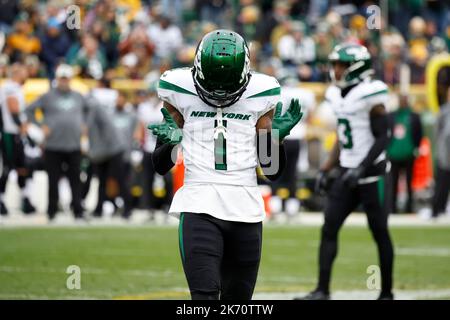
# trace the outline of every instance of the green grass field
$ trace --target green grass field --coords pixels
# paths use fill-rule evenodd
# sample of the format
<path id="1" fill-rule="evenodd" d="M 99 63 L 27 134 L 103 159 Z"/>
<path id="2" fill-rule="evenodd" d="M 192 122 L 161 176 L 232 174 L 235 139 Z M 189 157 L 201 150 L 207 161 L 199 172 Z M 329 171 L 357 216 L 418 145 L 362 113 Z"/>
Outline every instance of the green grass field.
<path id="1" fill-rule="evenodd" d="M 0 299 L 72 299 L 81 298 L 188 299 L 187 286 L 181 266 L 178 248 L 176 227 L 96 227 L 0 228 Z M 316 259 L 320 227 L 307 227 L 275 226 L 267 225 L 264 232 L 263 254 L 256 292 L 291 292 L 306 291 L 314 288 L 317 266 Z M 450 289 L 450 227 L 396 227 L 391 229 L 397 254 L 395 264 L 395 289 L 400 290 L 427 290 Z M 332 290 L 366 290 L 367 266 L 377 263 L 376 251 L 369 232 L 365 227 L 347 226 L 341 232 L 340 252 L 334 270 Z M 81 269 L 81 290 L 70 290 L 66 288 L 66 270 L 69 265 L 78 265 Z"/>

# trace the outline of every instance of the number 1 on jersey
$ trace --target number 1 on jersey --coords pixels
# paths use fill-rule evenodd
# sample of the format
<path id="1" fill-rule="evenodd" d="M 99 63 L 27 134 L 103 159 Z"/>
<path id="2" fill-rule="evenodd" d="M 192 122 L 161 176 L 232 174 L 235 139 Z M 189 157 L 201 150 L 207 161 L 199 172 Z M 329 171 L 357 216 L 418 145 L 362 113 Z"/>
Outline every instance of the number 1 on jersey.
<path id="1" fill-rule="evenodd" d="M 214 150 L 215 166 L 215 170 L 227 170 L 226 147 L 226 140 L 225 136 L 223 132 L 219 132 L 217 136 L 217 137 L 214 138 Z M 226 120 L 223 120 L 223 125 L 225 128 L 227 124 Z M 215 124 L 214 127 L 217 128 L 217 120 L 215 120 Z"/>
<path id="2" fill-rule="evenodd" d="M 338 120 L 338 128 L 339 132 L 338 133 L 339 139 L 341 144 L 344 149 L 352 149 L 353 147 L 352 129 L 351 128 L 350 123 L 348 119 L 340 118 Z"/>

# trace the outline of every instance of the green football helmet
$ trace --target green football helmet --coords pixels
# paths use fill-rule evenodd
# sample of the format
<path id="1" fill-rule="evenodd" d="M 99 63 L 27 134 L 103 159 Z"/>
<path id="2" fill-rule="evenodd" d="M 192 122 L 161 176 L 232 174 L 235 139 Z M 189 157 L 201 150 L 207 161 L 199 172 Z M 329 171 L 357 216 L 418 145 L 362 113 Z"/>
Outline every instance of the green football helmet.
<path id="1" fill-rule="evenodd" d="M 330 54 L 328 58 L 331 65 L 329 71 L 331 79 L 334 84 L 342 89 L 360 82 L 364 79 L 374 74 L 371 65 L 371 57 L 369 52 L 366 47 L 356 44 L 341 44 L 336 46 Z M 336 79 L 332 65 L 337 62 L 339 62 L 349 65 L 339 80 Z"/>
<path id="2" fill-rule="evenodd" d="M 208 105 L 221 108 L 229 106 L 235 103 L 243 94 L 250 80 L 251 75 L 249 66 L 250 62 L 248 46 L 243 38 L 235 32 L 228 30 L 216 30 L 205 35 L 197 47 L 194 63 L 192 70 L 194 83 L 199 97 Z"/>

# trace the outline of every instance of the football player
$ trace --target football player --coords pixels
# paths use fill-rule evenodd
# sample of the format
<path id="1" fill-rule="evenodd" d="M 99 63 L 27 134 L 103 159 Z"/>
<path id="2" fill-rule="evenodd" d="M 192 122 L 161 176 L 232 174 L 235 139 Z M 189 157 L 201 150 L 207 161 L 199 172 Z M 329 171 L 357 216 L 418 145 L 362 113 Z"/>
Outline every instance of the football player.
<path id="1" fill-rule="evenodd" d="M 192 299 L 211 300 L 224 299 L 251 299 L 257 277 L 261 253 L 262 233 L 262 222 L 265 216 L 263 201 L 257 184 L 256 168 L 259 163 L 268 179 L 276 179 L 285 164 L 284 150 L 281 141 L 300 120 L 302 115 L 298 100 L 293 99 L 287 112 L 281 116 L 280 87 L 275 78 L 262 74 L 251 72 L 249 66 L 249 51 L 245 40 L 237 33 L 227 30 L 216 30 L 204 36 L 197 48 L 193 67 L 169 70 L 162 75 L 159 83 L 158 94 L 165 104 L 161 110 L 165 119 L 164 123 L 148 126 L 158 138 L 153 158 L 155 170 L 163 176 L 174 164 L 176 157 L 176 145 L 181 144 L 185 168 L 184 184 L 174 196 L 169 213 L 179 217 L 179 243 L 182 262 Z"/>
<path id="2" fill-rule="evenodd" d="M 31 179 L 29 169 L 26 165 L 23 139 L 26 140 L 27 132 L 26 117 L 24 113 L 25 107 L 25 97 L 22 90 L 22 87 L 26 80 L 28 75 L 25 66 L 19 63 L 14 63 L 9 70 L 9 79 L 4 83 L 0 89 L 0 100 L 1 144 L 1 151 L 3 163 L 3 168 L 0 179 L 0 215 L 7 215 L 8 211 L 4 201 L 4 197 L 8 180 L 9 174 L 12 170 L 16 170 L 18 177 L 18 182 L 22 195 L 22 211 L 27 214 L 35 212 L 35 207 L 30 203 L 31 191 Z"/>
<path id="3" fill-rule="evenodd" d="M 361 205 L 367 216 L 369 227 L 377 246 L 381 273 L 382 286 L 379 299 L 393 299 L 392 288 L 393 247 L 388 228 L 388 215 L 385 186 L 386 160 L 385 150 L 389 139 L 388 120 L 385 105 L 388 99 L 388 86 L 381 81 L 372 79 L 371 57 L 366 47 L 355 44 L 343 44 L 335 47 L 329 57 L 331 78 L 333 83 L 325 92 L 325 100 L 332 108 L 337 118 L 337 133 L 338 139 L 326 163 L 322 166 L 316 183 L 317 191 L 328 191 L 328 201 L 325 209 L 319 253 L 319 278 L 317 288 L 302 299 L 321 300 L 330 298 L 329 286 L 333 262 L 337 254 L 338 244 L 338 233 L 347 216 Z M 331 183 L 330 172 L 333 168 L 338 170 L 337 178 Z"/>

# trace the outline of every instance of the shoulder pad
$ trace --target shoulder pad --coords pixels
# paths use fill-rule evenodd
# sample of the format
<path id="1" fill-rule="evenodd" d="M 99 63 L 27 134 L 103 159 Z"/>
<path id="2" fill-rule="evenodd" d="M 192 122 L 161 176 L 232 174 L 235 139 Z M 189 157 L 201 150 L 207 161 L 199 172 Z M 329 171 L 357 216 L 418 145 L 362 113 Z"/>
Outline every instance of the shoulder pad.
<path id="1" fill-rule="evenodd" d="M 173 104 L 175 101 L 170 101 L 174 95 L 184 94 L 197 96 L 195 87 L 193 81 L 191 72 L 189 68 L 178 68 L 176 69 L 168 70 L 161 75 L 158 86 L 158 96 L 163 100 Z"/>
<path id="2" fill-rule="evenodd" d="M 281 91 L 280 86 L 277 80 L 273 77 L 263 74 L 254 72 L 256 73 L 252 73 L 252 76 L 245 92 L 242 98 L 247 99 L 275 96 L 279 96 Z"/>
<path id="3" fill-rule="evenodd" d="M 388 93 L 388 86 L 383 82 L 379 80 L 373 80 L 371 81 L 363 82 L 358 89 L 359 89 L 355 97 L 356 100 L 376 100 L 376 101 L 380 100 L 380 103 L 387 97 Z"/>

